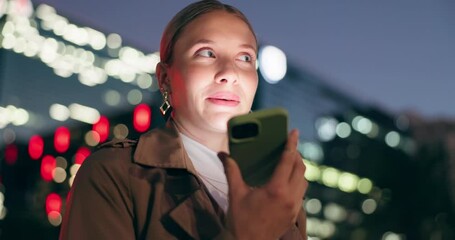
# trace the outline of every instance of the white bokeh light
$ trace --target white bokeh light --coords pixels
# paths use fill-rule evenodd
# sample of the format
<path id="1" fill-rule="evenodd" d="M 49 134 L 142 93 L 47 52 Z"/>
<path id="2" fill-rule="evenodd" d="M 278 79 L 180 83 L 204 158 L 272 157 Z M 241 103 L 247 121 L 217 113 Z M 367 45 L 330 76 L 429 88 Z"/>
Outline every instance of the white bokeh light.
<path id="1" fill-rule="evenodd" d="M 280 49 L 276 47 L 272 46 L 265 46 L 259 50 L 259 68 L 262 75 L 267 82 L 273 84 L 278 82 L 283 79 L 286 74 L 287 70 L 287 61 L 285 53 Z"/>

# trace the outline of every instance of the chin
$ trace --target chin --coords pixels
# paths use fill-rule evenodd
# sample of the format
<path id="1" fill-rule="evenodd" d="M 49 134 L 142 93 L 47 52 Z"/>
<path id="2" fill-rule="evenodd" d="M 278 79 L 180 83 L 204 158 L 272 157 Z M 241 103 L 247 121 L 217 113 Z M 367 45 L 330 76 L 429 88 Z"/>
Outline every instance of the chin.
<path id="1" fill-rule="evenodd" d="M 210 117 L 208 124 L 217 131 L 222 132 L 227 132 L 227 123 L 229 119 L 238 114 L 234 113 L 224 113 L 222 114 L 217 114 L 214 116 Z"/>
<path id="2" fill-rule="evenodd" d="M 232 117 L 243 114 L 248 113 L 248 111 L 245 112 L 237 109 L 233 111 L 220 111 L 208 113 L 205 114 L 207 122 L 207 124 L 217 131 L 223 132 L 227 132 L 227 123 Z"/>

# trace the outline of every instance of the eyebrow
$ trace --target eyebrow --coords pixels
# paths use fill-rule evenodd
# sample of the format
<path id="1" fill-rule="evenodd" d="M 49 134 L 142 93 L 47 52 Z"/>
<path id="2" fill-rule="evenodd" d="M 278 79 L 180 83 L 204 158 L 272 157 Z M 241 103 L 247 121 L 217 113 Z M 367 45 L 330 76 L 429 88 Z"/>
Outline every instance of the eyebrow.
<path id="1" fill-rule="evenodd" d="M 214 44 L 215 42 L 211 40 L 205 39 L 200 39 L 198 40 L 192 44 L 194 46 L 198 44 Z M 245 48 L 249 48 L 255 51 L 256 53 L 257 51 L 257 47 L 256 49 L 253 45 L 249 44 L 244 43 L 246 44 L 241 44 L 238 46 Z"/>

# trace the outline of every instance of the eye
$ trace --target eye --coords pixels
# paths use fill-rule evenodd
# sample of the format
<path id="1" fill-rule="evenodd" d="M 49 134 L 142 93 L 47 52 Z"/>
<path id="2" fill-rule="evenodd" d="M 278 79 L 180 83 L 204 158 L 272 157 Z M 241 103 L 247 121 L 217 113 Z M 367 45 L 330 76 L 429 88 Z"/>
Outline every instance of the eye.
<path id="1" fill-rule="evenodd" d="M 253 57 L 251 55 L 247 54 L 244 54 L 239 56 L 239 60 L 247 62 L 251 62 L 253 61 Z"/>
<path id="2" fill-rule="evenodd" d="M 214 58 L 215 56 L 214 52 L 212 50 L 208 49 L 203 49 L 199 51 L 196 54 L 199 56 L 211 58 Z"/>

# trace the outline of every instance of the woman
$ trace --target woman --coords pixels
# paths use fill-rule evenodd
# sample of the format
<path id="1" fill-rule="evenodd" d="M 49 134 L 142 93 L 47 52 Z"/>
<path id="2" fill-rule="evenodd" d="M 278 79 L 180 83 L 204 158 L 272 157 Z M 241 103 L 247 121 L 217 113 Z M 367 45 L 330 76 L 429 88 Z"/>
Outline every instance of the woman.
<path id="1" fill-rule="evenodd" d="M 170 21 L 163 34 L 160 47 L 161 61 L 155 69 L 163 97 L 162 114 L 167 115 L 172 111 L 166 127 L 148 132 L 137 141 L 110 142 L 89 157 L 80 168 L 70 193 L 59 239 L 279 239 L 306 239 L 305 216 L 302 206 L 302 200 L 307 187 L 304 177 L 305 168 L 297 150 L 298 134 L 296 130 L 291 131 L 280 162 L 269 182 L 259 188 L 251 188 L 244 183 L 237 165 L 228 155 L 227 122 L 233 116 L 250 112 L 258 81 L 256 69 L 257 41 L 250 24 L 243 14 L 231 6 L 215 1 L 202 1 L 191 4 L 182 10 Z"/>

